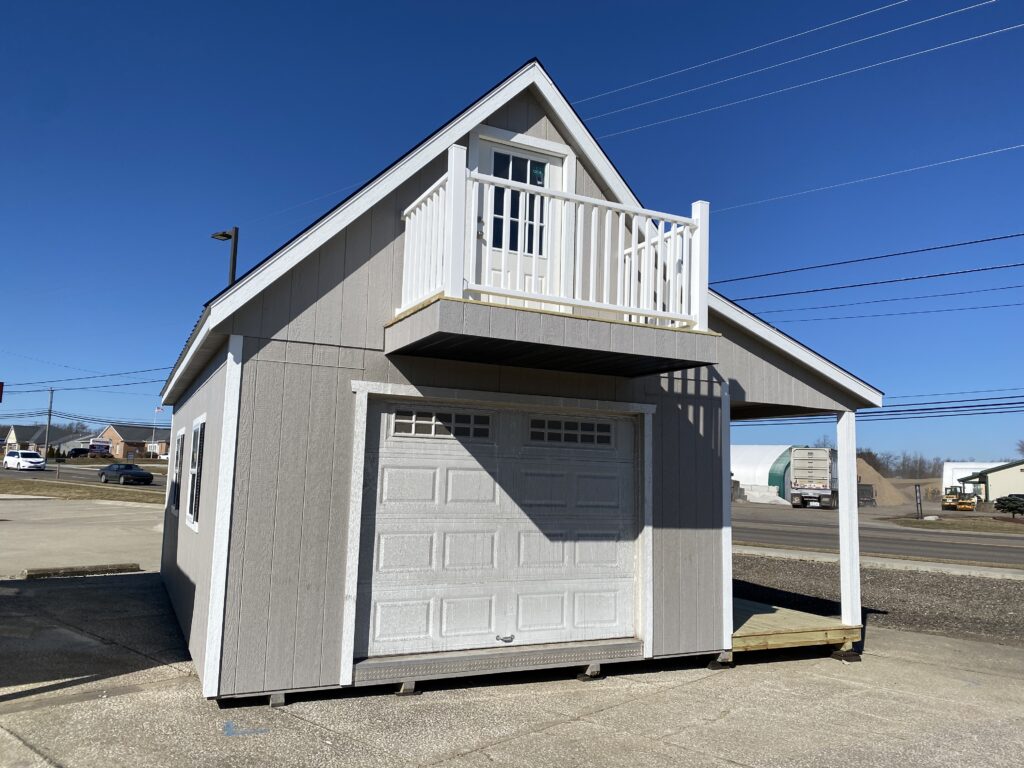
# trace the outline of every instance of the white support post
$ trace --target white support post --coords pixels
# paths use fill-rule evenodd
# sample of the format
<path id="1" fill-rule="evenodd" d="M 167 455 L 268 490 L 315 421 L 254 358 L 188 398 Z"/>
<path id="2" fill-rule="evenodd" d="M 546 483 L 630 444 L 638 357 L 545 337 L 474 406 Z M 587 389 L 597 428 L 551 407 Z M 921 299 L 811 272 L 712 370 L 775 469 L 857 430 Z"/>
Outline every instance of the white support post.
<path id="1" fill-rule="evenodd" d="M 841 596 L 842 618 L 844 625 L 861 626 L 861 612 L 857 489 L 855 412 L 841 412 L 837 418 L 837 475 Z"/>
<path id="2" fill-rule="evenodd" d="M 467 148 L 454 143 L 448 149 L 448 173 L 444 231 L 443 277 L 444 295 L 462 299 L 464 292 L 466 241 L 466 228 L 471 224 L 467 222 L 466 203 L 468 169 L 467 164 Z"/>
<path id="3" fill-rule="evenodd" d="M 698 224 L 692 238 L 689 288 L 690 293 L 689 310 L 696 320 L 698 330 L 708 330 L 708 281 L 710 203 L 706 201 L 697 201 L 692 204 L 691 217 Z"/>
<path id="4" fill-rule="evenodd" d="M 722 568 L 722 611 L 723 651 L 732 651 L 733 625 L 733 587 L 731 497 L 732 486 L 731 465 L 731 405 L 728 380 L 724 380 L 720 383 L 721 389 L 721 429 L 720 442 L 722 482 L 722 522 L 721 526 Z"/>

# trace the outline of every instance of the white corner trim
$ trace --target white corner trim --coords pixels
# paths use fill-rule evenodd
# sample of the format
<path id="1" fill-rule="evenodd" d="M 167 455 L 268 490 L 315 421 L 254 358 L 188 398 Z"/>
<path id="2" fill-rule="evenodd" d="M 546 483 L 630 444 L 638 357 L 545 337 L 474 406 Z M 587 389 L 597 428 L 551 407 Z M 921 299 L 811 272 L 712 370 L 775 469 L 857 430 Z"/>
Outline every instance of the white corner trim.
<path id="1" fill-rule="evenodd" d="M 586 127 L 539 64 L 530 62 L 504 81 L 367 185 L 344 204 L 304 231 L 210 303 L 208 315 L 164 389 L 164 394 L 173 390 L 184 370 L 188 368 L 194 352 L 217 326 L 275 281 L 337 234 L 505 104 L 528 87 L 534 86 L 547 102 L 564 135 L 579 148 L 596 175 L 622 204 L 643 207 Z"/>
<path id="2" fill-rule="evenodd" d="M 639 602 L 641 607 L 643 652 L 645 658 L 654 658 L 654 574 L 653 551 L 653 413 L 647 410 L 641 419 L 643 440 L 642 459 L 642 479 L 643 495 L 642 499 L 643 525 L 641 535 L 641 555 L 642 571 L 640 588 L 641 592 Z"/>
<path id="3" fill-rule="evenodd" d="M 840 388 L 867 401 L 874 407 L 881 407 L 883 403 L 883 393 L 842 369 L 834 363 L 790 338 L 756 316 L 709 289 L 708 294 L 708 307 L 736 325 L 810 369 L 823 375 Z"/>
<path id="4" fill-rule="evenodd" d="M 343 600 L 340 669 L 339 685 L 348 686 L 353 684 L 354 642 L 358 588 L 359 556 L 363 499 L 368 399 L 368 390 L 358 390 L 353 384 L 352 390 L 355 394 L 354 409 L 348 526 L 346 544 L 346 561 Z"/>
<path id="5" fill-rule="evenodd" d="M 859 534 L 857 496 L 856 441 L 856 413 L 844 412 L 837 415 L 837 472 L 839 540 L 839 553 L 842 621 L 849 626 L 858 626 L 862 624 L 861 607 Z"/>
<path id="6" fill-rule="evenodd" d="M 212 548 L 212 557 L 203 680 L 203 695 L 209 699 L 218 695 L 222 649 L 233 494 L 235 460 L 237 453 L 238 420 L 241 389 L 241 364 L 244 337 L 240 335 L 232 335 L 229 340 L 225 375 L 224 398 L 215 513 Z"/>
<path id="7" fill-rule="evenodd" d="M 731 406 L 728 382 L 722 380 L 720 384 L 721 394 L 721 428 L 720 442 L 722 485 L 722 507 L 721 544 L 722 572 L 722 650 L 732 651 L 734 624 L 732 540 L 731 492 L 732 488 L 731 471 Z"/>

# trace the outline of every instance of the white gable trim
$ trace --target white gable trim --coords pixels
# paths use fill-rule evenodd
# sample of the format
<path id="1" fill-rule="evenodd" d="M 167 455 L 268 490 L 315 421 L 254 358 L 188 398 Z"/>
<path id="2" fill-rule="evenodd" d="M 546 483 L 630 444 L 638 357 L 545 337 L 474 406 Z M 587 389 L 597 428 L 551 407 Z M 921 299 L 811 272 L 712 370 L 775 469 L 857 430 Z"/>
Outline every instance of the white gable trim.
<path id="1" fill-rule="evenodd" d="M 332 238 L 505 104 L 532 84 L 542 95 L 570 141 L 574 141 L 600 178 L 621 203 L 642 206 L 585 126 L 539 63 L 530 62 L 375 179 L 340 207 L 310 227 L 209 304 L 209 314 L 184 357 L 165 385 L 162 395 L 174 389 L 184 371 L 189 368 L 193 352 L 214 328 Z"/>
<path id="2" fill-rule="evenodd" d="M 825 377 L 842 389 L 868 402 L 874 407 L 881 407 L 883 403 L 883 393 L 854 376 L 827 359 L 795 341 L 786 335 L 730 301 L 712 291 L 708 291 L 708 308 L 719 315 L 747 331 L 755 337 Z"/>

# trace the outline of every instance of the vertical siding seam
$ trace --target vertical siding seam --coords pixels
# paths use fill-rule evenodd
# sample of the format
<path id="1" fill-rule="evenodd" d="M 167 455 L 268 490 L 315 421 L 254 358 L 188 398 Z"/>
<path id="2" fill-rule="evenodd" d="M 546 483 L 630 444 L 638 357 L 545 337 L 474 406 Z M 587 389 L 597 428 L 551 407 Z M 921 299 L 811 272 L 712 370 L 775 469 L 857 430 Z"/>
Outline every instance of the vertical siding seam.
<path id="1" fill-rule="evenodd" d="M 238 583 L 239 595 L 237 606 L 235 639 L 235 649 L 233 660 L 235 667 L 233 678 L 235 688 L 237 692 L 238 664 L 238 647 L 241 634 L 241 612 L 245 597 L 244 591 L 245 553 L 245 542 L 246 536 L 244 533 L 240 540 L 241 546 L 241 570 Z M 255 406 L 257 399 L 259 376 L 259 365 L 258 356 L 253 356 L 246 364 L 243 343 L 243 382 L 244 380 L 244 366 L 251 363 L 254 367 L 253 382 L 252 388 L 253 408 L 252 420 L 255 427 Z M 250 454 L 246 479 L 245 494 L 246 494 L 245 509 L 246 522 L 248 522 L 249 501 L 251 486 L 251 472 L 253 463 L 251 458 L 252 446 L 255 430 L 251 429 L 249 437 L 250 443 L 248 447 Z M 246 535 L 249 530 L 246 525 Z M 235 459 L 237 463 L 237 451 Z"/>
<path id="2" fill-rule="evenodd" d="M 277 524 L 279 519 L 278 506 L 280 491 L 281 462 L 280 457 L 276 469 L 275 488 L 273 514 L 273 531 L 270 544 L 270 563 L 268 591 L 266 629 L 263 670 L 264 689 L 267 688 L 268 665 L 271 633 L 273 629 L 271 621 L 273 602 L 273 593 L 274 573 L 276 564 L 274 555 L 275 549 Z M 287 389 L 286 384 L 286 371 L 282 369 L 281 394 L 281 401 L 277 423 L 279 433 L 283 424 L 284 408 Z M 283 369 L 287 368 L 285 363 L 281 363 Z"/>
<path id="3" fill-rule="evenodd" d="M 328 505 L 329 509 L 327 530 L 326 534 L 327 544 L 324 549 L 323 574 L 324 585 L 321 626 L 321 632 L 318 681 L 322 682 L 324 671 L 323 667 L 325 642 L 327 634 L 327 603 L 330 593 L 328 580 L 330 551 L 331 529 L 334 524 L 335 512 L 333 505 L 338 453 L 339 453 L 337 432 L 339 403 L 342 390 L 341 382 L 343 378 L 342 369 L 338 368 L 335 373 L 335 412 L 332 444 L 335 448 L 332 452 L 331 478 Z"/>
<path id="4" fill-rule="evenodd" d="M 308 498 L 306 490 L 309 460 L 303 463 L 303 500 L 299 525 L 298 559 L 296 565 L 298 572 L 296 580 L 295 601 L 297 619 L 299 597 L 302 575 L 304 521 Z M 308 458 L 309 444 L 309 425 L 312 419 L 312 410 L 313 366 L 310 366 L 309 389 L 307 396 L 307 409 L 306 452 Z M 297 626 L 293 635 L 291 669 L 291 678 L 293 685 L 295 680 L 295 663 L 298 632 Z"/>

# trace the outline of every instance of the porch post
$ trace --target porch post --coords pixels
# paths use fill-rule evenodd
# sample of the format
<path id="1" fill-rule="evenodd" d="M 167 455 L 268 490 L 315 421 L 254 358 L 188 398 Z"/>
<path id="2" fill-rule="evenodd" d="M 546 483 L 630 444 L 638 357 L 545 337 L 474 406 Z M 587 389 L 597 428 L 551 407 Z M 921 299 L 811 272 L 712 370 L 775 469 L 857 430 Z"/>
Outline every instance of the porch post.
<path id="1" fill-rule="evenodd" d="M 854 626 L 861 625 L 861 613 L 857 487 L 855 412 L 850 411 L 837 414 L 837 473 L 839 540 L 842 619 L 844 624 Z"/>
<path id="2" fill-rule="evenodd" d="M 463 294 L 465 271 L 466 226 L 467 148 L 454 143 L 448 149 L 448 172 L 445 217 L 445 242 L 443 275 L 444 295 L 461 299 Z"/>
<path id="3" fill-rule="evenodd" d="M 689 288 L 689 312 L 696 318 L 698 330 L 708 330 L 708 281 L 710 204 L 706 201 L 695 201 L 691 208 L 691 218 L 697 222 L 697 228 L 692 237 Z"/>
<path id="4" fill-rule="evenodd" d="M 722 521 L 721 526 L 722 570 L 722 629 L 723 633 L 722 646 L 723 650 L 731 652 L 734 627 L 733 622 L 733 579 L 732 546 L 731 495 L 732 486 L 731 463 L 731 406 L 728 380 L 722 380 L 720 384 L 721 388 L 721 428 L 720 443 L 722 482 Z"/>

